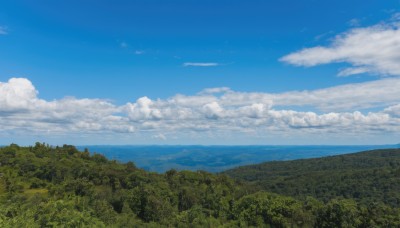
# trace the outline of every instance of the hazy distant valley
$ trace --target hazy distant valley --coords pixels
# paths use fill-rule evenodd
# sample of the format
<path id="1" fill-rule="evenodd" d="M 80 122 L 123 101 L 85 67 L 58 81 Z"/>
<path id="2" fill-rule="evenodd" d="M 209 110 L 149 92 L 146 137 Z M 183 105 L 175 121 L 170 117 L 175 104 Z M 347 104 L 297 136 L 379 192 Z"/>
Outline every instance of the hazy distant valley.
<path id="1" fill-rule="evenodd" d="M 93 152 L 105 155 L 109 159 L 114 159 L 123 162 L 133 161 L 139 167 L 149 171 L 153 171 L 162 173 L 170 169 L 183 170 L 204 170 L 210 172 L 218 172 L 239 166 L 246 165 L 255 164 L 268 161 L 282 161 L 298 159 L 312 158 L 343 154 L 375 149 L 397 148 L 397 145 L 364 145 L 362 146 L 79 146 L 78 149 L 83 150 L 87 147 L 92 154 Z"/>

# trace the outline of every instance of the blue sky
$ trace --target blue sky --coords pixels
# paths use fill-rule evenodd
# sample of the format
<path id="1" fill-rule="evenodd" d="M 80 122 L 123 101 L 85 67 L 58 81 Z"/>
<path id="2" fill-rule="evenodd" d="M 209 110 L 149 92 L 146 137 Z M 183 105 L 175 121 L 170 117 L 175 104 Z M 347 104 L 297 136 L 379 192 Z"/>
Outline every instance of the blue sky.
<path id="1" fill-rule="evenodd" d="M 399 139 L 400 94 L 395 91 L 399 76 L 398 59 L 399 21 L 400 1 L 318 1 L 314 0 L 254 1 L 191 0 L 187 1 L 49 1 L 1 1 L 0 16 L 0 83 L 0 118 L 0 143 L 18 142 L 26 145 L 38 140 L 53 143 L 104 144 L 343 144 L 398 143 Z M 210 93 L 208 88 L 223 88 Z M 317 96 L 327 96 L 319 101 Z"/>

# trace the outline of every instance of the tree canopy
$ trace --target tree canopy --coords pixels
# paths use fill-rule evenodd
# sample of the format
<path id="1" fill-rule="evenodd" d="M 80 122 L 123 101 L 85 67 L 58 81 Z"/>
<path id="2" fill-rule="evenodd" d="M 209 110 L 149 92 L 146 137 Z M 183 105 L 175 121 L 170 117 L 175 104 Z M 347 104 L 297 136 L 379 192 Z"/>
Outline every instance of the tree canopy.
<path id="1" fill-rule="evenodd" d="M 384 149 L 312 159 L 307 159 L 279 162 L 278 161 L 240 167 L 224 172 L 226 174 L 234 178 L 246 181 L 256 186 L 260 189 L 281 194 L 295 197 L 299 199 L 303 199 L 308 196 L 312 196 L 325 202 L 335 198 L 339 198 L 352 199 L 365 205 L 377 203 L 383 203 L 395 207 L 400 207 L 400 149 Z"/>
<path id="2" fill-rule="evenodd" d="M 0 227 L 7 227 L 131 227 L 288 227 L 339 227 L 400 226 L 400 209 L 383 202 L 365 205 L 351 199 L 333 199 L 325 203 L 312 197 L 299 199 L 259 190 L 251 184 L 233 179 L 224 174 L 212 174 L 202 171 L 195 172 L 170 170 L 163 174 L 148 172 L 136 167 L 133 162 L 123 163 L 107 159 L 102 154 L 91 153 L 87 150 L 80 152 L 73 146 L 52 147 L 43 143 L 37 143 L 33 146 L 23 148 L 15 144 L 0 148 Z"/>

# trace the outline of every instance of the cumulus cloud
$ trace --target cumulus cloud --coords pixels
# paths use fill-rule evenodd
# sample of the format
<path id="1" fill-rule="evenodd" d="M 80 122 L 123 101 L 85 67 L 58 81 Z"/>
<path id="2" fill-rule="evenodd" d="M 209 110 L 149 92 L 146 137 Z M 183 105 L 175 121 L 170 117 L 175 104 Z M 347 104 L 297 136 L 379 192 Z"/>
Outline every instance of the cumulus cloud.
<path id="1" fill-rule="evenodd" d="M 304 49 L 290 54 L 281 58 L 281 61 L 298 66 L 303 66 L 310 67 L 323 64 L 336 63 L 342 62 L 350 64 L 351 67 L 340 70 L 338 76 L 346 76 L 363 73 L 370 73 L 383 75 L 400 76 L 400 23 L 400 19 L 395 17 L 390 23 L 383 23 L 369 27 L 359 28 L 354 28 L 334 38 L 332 43 L 328 46 L 320 46 Z"/>
<path id="2" fill-rule="evenodd" d="M 36 96 L 37 92 L 32 84 L 29 80 L 25 79 L 12 78 L 6 83 L 0 82 L 0 107 L 3 112 L 9 112 L 28 109 L 33 105 L 31 104 L 37 102 Z"/>
<path id="3" fill-rule="evenodd" d="M 384 113 L 386 113 L 394 117 L 400 118 L 400 104 L 392 106 L 391 106 L 385 109 L 384 108 Z"/>
<path id="4" fill-rule="evenodd" d="M 120 121 L 120 117 L 110 115 L 119 109 L 107 101 L 99 99 L 78 99 L 71 97 L 67 97 L 61 100 L 49 101 L 37 98 L 38 93 L 35 88 L 29 80 L 24 78 L 11 78 L 8 82 L 0 83 L 0 127 L 4 130 L 21 129 L 21 128 L 33 130 L 34 131 L 52 129 L 56 131 L 95 130 L 113 130 L 118 126 L 103 124 L 112 120 L 116 123 Z"/>
<path id="5" fill-rule="evenodd" d="M 219 63 L 211 62 L 187 62 L 182 64 L 184 65 L 182 66 L 189 67 L 213 67 L 221 65 Z"/>
<path id="6" fill-rule="evenodd" d="M 71 97 L 50 101 L 38 98 L 38 92 L 28 79 L 20 78 L 12 78 L 6 82 L 0 83 L 0 131 L 4 132 L 42 134 L 51 132 L 51 134 L 101 134 L 106 133 L 117 134 L 140 134 L 149 133 L 149 138 L 167 140 L 166 136 L 179 133 L 201 135 L 218 132 L 245 134 L 253 133 L 266 134 L 277 133 L 291 134 L 295 132 L 310 133 L 323 133 L 332 132 L 340 134 L 378 132 L 398 132 L 400 128 L 400 94 L 396 88 L 400 88 L 400 79 L 395 78 L 335 87 L 311 91 L 289 92 L 276 94 L 264 93 L 251 93 L 237 92 L 227 88 L 210 88 L 191 96 L 179 94 L 166 99 L 151 99 L 147 97 L 142 97 L 133 102 L 129 102 L 120 106 L 114 105 L 110 101 L 101 99 L 80 99 Z M 322 112 L 293 110 L 296 105 L 304 108 L 310 106 L 317 108 L 321 108 Z M 362 112 L 355 110 L 360 107 L 381 108 L 381 111 L 369 112 Z M 336 107 L 332 111 L 329 107 Z M 339 112 L 339 107 L 344 109 Z"/>
<path id="7" fill-rule="evenodd" d="M 162 117 L 160 110 L 153 106 L 155 106 L 153 101 L 146 97 L 142 97 L 137 100 L 136 103 L 129 103 L 126 105 L 127 113 L 131 120 L 137 121 L 141 121 L 151 119 L 155 120 L 163 118 Z"/>
<path id="8" fill-rule="evenodd" d="M 206 117 L 212 119 L 217 119 L 223 117 L 224 113 L 224 111 L 222 107 L 215 101 L 210 103 L 209 103 L 203 106 L 203 111 Z"/>

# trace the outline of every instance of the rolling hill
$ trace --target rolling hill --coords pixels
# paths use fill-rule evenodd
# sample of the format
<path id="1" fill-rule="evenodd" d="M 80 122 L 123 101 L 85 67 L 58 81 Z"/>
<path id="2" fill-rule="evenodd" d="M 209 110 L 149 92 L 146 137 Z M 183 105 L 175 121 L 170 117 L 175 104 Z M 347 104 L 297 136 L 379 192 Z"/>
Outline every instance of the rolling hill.
<path id="1" fill-rule="evenodd" d="M 0 227 L 213 227 L 400 227 L 400 209 L 377 200 L 374 205 L 365 205 L 350 199 L 335 198 L 324 203 L 306 194 L 300 199 L 260 190 L 250 184 L 235 180 L 223 174 L 213 174 L 203 171 L 182 171 L 170 170 L 162 174 L 146 171 L 137 167 L 133 162 L 121 163 L 115 160 L 109 160 L 101 154 L 92 154 L 87 150 L 82 152 L 69 145 L 54 147 L 36 142 L 35 146 L 23 147 L 13 144 L 0 149 Z M 382 162 L 373 156 L 365 161 L 373 166 L 358 165 L 368 173 Z M 311 169 L 319 162 L 304 160 L 304 169 Z M 396 155 L 398 151 L 392 151 L 381 154 L 390 158 Z M 378 191 L 386 192 L 381 188 L 371 191 L 371 197 L 376 197 Z M 330 164 L 332 170 L 348 162 Z M 393 190 L 394 185 L 388 187 L 387 193 L 397 196 Z M 275 171 L 284 170 L 285 166 L 277 166 Z M 378 178 L 382 178 L 381 169 L 377 169 Z M 398 166 L 397 159 L 391 159 L 394 166 Z M 391 179 L 377 182 L 392 183 Z M 298 182 L 298 189 L 302 189 L 302 182 Z M 366 181 L 371 178 L 367 174 Z"/>
<path id="2" fill-rule="evenodd" d="M 264 190 L 303 199 L 308 196 L 311 196 L 326 202 L 334 198 L 342 198 L 353 199 L 366 205 L 378 202 L 382 202 L 395 207 L 400 207 L 400 149 L 385 149 L 381 150 L 375 150 L 343 155 L 332 156 L 321 158 L 295 160 L 293 161 L 278 161 L 240 167 L 226 171 L 225 174 L 236 179 L 247 181 L 261 189 Z"/>

